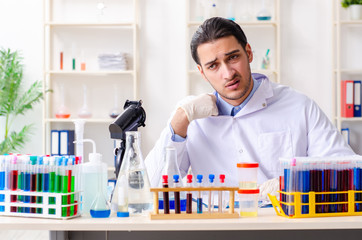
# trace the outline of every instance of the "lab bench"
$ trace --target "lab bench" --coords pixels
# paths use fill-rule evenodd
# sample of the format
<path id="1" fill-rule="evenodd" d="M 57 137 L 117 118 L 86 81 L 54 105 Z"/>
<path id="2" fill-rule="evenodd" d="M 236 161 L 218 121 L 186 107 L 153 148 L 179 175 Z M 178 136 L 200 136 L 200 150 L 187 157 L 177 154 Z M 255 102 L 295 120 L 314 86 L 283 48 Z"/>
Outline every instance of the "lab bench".
<path id="1" fill-rule="evenodd" d="M 264 238 L 273 239 L 290 239 L 294 240 L 303 239 L 347 239 L 354 238 L 359 239 L 362 234 L 362 216 L 310 218 L 289 219 L 277 216 L 273 208 L 267 208 L 263 209 L 259 209 L 259 217 L 228 219 L 162 220 L 150 220 L 149 216 L 137 216 L 126 218 L 118 218 L 114 216 L 103 219 L 96 219 L 89 217 L 82 217 L 66 220 L 43 219 L 33 218 L 11 217 L 0 217 L 0 230 L 46 230 L 50 231 L 50 240 L 56 240 L 73 239 L 102 240 L 125 239 L 129 240 L 138 239 L 181 239 L 186 240 L 199 239 L 260 239 Z"/>

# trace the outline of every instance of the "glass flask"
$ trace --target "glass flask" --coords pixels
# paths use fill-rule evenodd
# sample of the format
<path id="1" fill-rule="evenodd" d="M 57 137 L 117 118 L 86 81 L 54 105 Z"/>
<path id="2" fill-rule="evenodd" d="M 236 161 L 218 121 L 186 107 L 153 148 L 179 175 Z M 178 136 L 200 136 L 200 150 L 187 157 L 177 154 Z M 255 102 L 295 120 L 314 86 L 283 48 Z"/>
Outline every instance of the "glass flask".
<path id="1" fill-rule="evenodd" d="M 98 187 L 97 194 L 91 206 L 90 211 L 90 215 L 94 218 L 106 218 L 110 216 L 110 208 L 108 202 L 102 189 L 102 175 L 100 174 L 98 174 Z"/>
<path id="2" fill-rule="evenodd" d="M 113 193 L 111 207 L 113 211 L 119 211 L 118 207 L 120 191 L 122 184 L 124 185 L 124 178 L 127 180 L 126 183 L 128 199 L 128 210 L 130 214 L 145 214 L 152 211 L 153 203 L 153 199 L 152 194 L 150 191 L 150 185 L 148 176 L 141 150 L 140 149 L 140 132 L 134 131 L 127 131 L 126 134 L 126 148 L 125 153 L 118 176 L 116 187 Z"/>
<path id="3" fill-rule="evenodd" d="M 176 148 L 172 147 L 167 147 L 165 148 L 164 159 L 164 164 L 161 172 L 161 176 L 166 175 L 168 175 L 169 183 L 169 187 L 171 188 L 176 187 L 182 187 L 182 181 L 178 182 L 178 186 L 175 186 L 175 184 L 172 180 L 174 176 L 174 175 L 178 175 L 181 179 L 181 176 L 177 162 L 177 152 Z M 180 199 L 181 211 L 185 211 L 186 207 L 186 193 L 182 190 L 180 193 Z M 175 205 L 174 192 L 169 192 L 170 209 L 174 209 Z M 159 209 L 163 209 L 163 196 L 162 192 L 159 192 Z M 158 187 L 162 188 L 162 180 L 160 176 Z"/>
<path id="4" fill-rule="evenodd" d="M 83 105 L 81 109 L 79 110 L 78 115 L 81 118 L 88 118 L 92 117 L 92 114 L 88 106 L 87 95 L 87 89 L 86 85 L 83 85 Z"/>
<path id="5" fill-rule="evenodd" d="M 262 0 L 262 6 L 261 10 L 257 13 L 257 20 L 262 21 L 272 20 L 271 19 L 271 14 L 267 8 L 265 2 L 265 0 Z"/>
<path id="6" fill-rule="evenodd" d="M 56 113 L 55 114 L 56 118 L 69 118 L 71 114 L 70 113 L 68 109 L 65 105 L 65 99 L 64 86 L 62 83 L 60 86 L 60 105 L 57 109 Z"/>

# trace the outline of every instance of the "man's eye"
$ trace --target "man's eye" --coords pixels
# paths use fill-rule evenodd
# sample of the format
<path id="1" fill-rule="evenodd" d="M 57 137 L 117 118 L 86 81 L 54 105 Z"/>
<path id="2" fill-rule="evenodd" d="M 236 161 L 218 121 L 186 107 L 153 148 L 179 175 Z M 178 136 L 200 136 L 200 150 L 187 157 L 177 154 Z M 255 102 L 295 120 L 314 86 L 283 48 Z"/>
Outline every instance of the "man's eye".
<path id="1" fill-rule="evenodd" d="M 216 64 L 215 63 L 211 65 L 207 68 L 211 70 L 216 68 Z"/>
<path id="2" fill-rule="evenodd" d="M 238 58 L 238 55 L 233 55 L 228 58 L 231 60 Z"/>

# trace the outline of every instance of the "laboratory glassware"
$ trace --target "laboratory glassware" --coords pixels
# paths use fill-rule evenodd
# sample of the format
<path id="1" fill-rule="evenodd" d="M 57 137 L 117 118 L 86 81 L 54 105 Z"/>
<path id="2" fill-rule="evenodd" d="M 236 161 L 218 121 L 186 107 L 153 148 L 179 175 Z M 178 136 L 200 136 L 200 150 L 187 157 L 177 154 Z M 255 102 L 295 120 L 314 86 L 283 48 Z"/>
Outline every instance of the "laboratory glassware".
<path id="1" fill-rule="evenodd" d="M 94 218 L 106 218 L 110 216 L 110 208 L 101 184 L 102 180 L 102 174 L 98 174 L 98 187 L 96 196 L 91 206 L 90 211 L 90 215 Z"/>
<path id="2" fill-rule="evenodd" d="M 237 163 L 238 174 L 239 186 L 240 189 L 256 189 L 257 187 L 257 173 L 259 165 L 258 163 L 248 163 L 244 162 L 242 163 Z"/>
<path id="3" fill-rule="evenodd" d="M 214 202 L 214 192 L 210 190 L 209 192 L 208 207 L 208 211 L 209 213 L 213 212 Z M 213 174 L 209 174 L 209 185 L 210 187 L 214 187 L 215 185 L 214 178 L 215 180 L 215 175 Z"/>
<path id="4" fill-rule="evenodd" d="M 175 214 L 179 214 L 181 213 L 180 196 L 180 191 L 175 191 L 174 194 L 175 210 Z M 180 187 L 179 176 L 180 175 L 173 175 L 174 185 L 175 189 L 176 188 Z"/>
<path id="5" fill-rule="evenodd" d="M 192 212 L 192 191 L 188 191 L 187 194 L 187 198 L 186 202 L 187 200 L 186 209 L 186 213 L 191 214 Z M 192 175 L 187 175 L 187 187 L 192 187 Z"/>
<path id="6" fill-rule="evenodd" d="M 55 114 L 56 118 L 69 118 L 71 114 L 70 113 L 68 109 L 65 105 L 65 99 L 64 86 L 62 83 L 60 86 L 60 104 Z"/>
<path id="7" fill-rule="evenodd" d="M 128 207 L 130 214 L 143 214 L 147 213 L 151 211 L 153 207 L 153 199 L 152 195 L 150 191 L 150 184 L 140 146 L 141 139 L 140 138 L 140 132 L 136 131 L 126 131 L 126 146 L 125 155 L 118 175 L 118 179 L 124 175 L 125 175 L 127 180 L 128 196 Z M 118 200 L 119 180 L 117 180 L 116 187 L 112 197 L 112 210 L 117 211 Z"/>
<path id="8" fill-rule="evenodd" d="M 265 1 L 267 0 L 262 0 L 262 6 L 261 10 L 257 13 L 257 20 L 262 21 L 266 21 L 271 19 L 271 14 L 267 8 L 266 5 Z"/>
<path id="9" fill-rule="evenodd" d="M 111 118 L 115 118 L 121 113 L 121 109 L 120 109 L 118 101 L 119 101 L 118 94 L 118 89 L 117 85 L 114 85 L 114 105 L 112 109 L 110 111 L 109 115 Z"/>
<path id="10" fill-rule="evenodd" d="M 199 190 L 198 192 L 197 201 L 197 213 L 201 213 L 203 212 L 202 209 L 202 203 L 203 205 L 202 196 L 202 191 Z M 198 187 L 202 187 L 202 183 L 203 175 L 199 175 L 201 174 L 197 175 L 197 185 Z"/>
<path id="11" fill-rule="evenodd" d="M 81 118 L 88 118 L 92 117 L 92 114 L 88 106 L 87 91 L 87 87 L 84 83 L 83 88 L 83 105 L 81 109 L 79 110 L 78 115 Z"/>
<path id="12" fill-rule="evenodd" d="M 118 192 L 117 213 L 117 217 L 129 217 L 128 204 L 128 187 L 126 175 L 122 175 L 118 180 L 117 182 Z"/>
<path id="13" fill-rule="evenodd" d="M 88 215 L 90 212 L 91 207 L 95 198 L 97 194 L 97 189 L 99 189 L 99 185 L 102 190 L 103 196 L 106 192 L 107 182 L 107 164 L 102 161 L 102 155 L 96 152 L 96 146 L 94 141 L 90 139 L 83 139 L 82 142 L 88 142 L 92 143 L 93 147 L 93 152 L 89 154 L 89 162 L 84 163 L 81 170 L 82 178 L 81 183 L 83 192 L 82 197 L 82 213 Z"/>
<path id="14" fill-rule="evenodd" d="M 258 198 L 260 190 L 258 189 L 239 189 L 238 192 L 239 196 L 240 210 L 240 216 L 243 217 L 255 217 L 257 216 L 258 204 Z"/>
<path id="15" fill-rule="evenodd" d="M 163 192 L 164 208 L 164 214 L 169 214 L 170 212 L 170 207 L 169 196 L 169 192 L 165 192 L 167 191 Z M 164 175 L 162 176 L 163 182 L 163 188 L 168 188 L 168 175 Z"/>

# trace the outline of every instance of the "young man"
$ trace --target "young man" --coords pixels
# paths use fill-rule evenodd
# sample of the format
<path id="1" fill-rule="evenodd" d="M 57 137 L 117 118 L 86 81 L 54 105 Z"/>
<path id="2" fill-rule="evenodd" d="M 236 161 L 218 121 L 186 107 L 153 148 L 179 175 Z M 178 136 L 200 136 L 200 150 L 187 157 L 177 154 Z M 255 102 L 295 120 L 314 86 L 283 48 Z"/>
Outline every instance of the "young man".
<path id="1" fill-rule="evenodd" d="M 250 65 L 253 59 L 253 53 L 245 35 L 240 26 L 233 21 L 217 17 L 206 20 L 196 31 L 191 42 L 191 49 L 192 55 L 203 78 L 210 83 L 215 90 L 215 94 L 205 94 L 192 98 L 188 98 L 183 101 L 171 118 L 170 124 L 166 128 L 145 161 L 152 186 L 156 186 L 161 178 L 160 171 L 164 163 L 163 153 L 166 146 L 174 146 L 178 153 L 178 163 L 181 175 L 185 175 L 191 165 L 193 174 L 203 174 L 205 178 L 210 173 L 217 175 L 226 174 L 226 184 L 230 186 L 238 186 L 236 163 L 241 162 L 259 162 L 258 182 L 262 183 L 278 176 L 279 157 L 353 155 L 354 153 L 344 140 L 342 136 L 316 104 L 306 96 L 288 87 L 270 82 L 266 76 L 259 74 L 251 74 Z"/>

